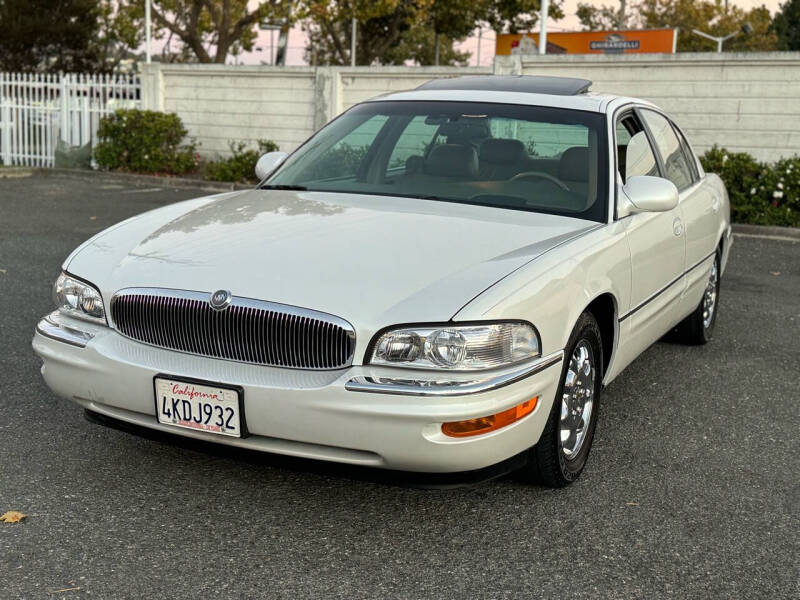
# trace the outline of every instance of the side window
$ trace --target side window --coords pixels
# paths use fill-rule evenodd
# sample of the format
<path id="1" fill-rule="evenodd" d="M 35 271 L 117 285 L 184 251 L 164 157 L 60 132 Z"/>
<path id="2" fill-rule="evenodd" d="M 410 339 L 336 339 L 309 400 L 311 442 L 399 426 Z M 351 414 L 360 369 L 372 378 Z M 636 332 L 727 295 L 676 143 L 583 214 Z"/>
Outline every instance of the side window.
<path id="1" fill-rule="evenodd" d="M 616 125 L 617 162 L 620 176 L 625 183 L 629 177 L 642 175 L 659 176 L 658 167 L 654 152 L 645 133 L 633 114 L 629 113 L 621 118 Z"/>
<path id="2" fill-rule="evenodd" d="M 305 181 L 313 181 L 334 178 L 338 179 L 355 177 L 362 162 L 379 132 L 389 118 L 385 115 L 375 115 L 359 125 L 318 157 L 316 161 L 299 176 Z"/>
<path id="3" fill-rule="evenodd" d="M 689 145 L 682 131 L 673 123 L 672 124 L 674 129 L 677 134 L 682 149 L 692 170 L 693 176 L 693 180 L 697 181 L 700 177 L 700 168 L 699 161 Z"/>
<path id="4" fill-rule="evenodd" d="M 567 150 L 574 147 L 580 147 L 585 148 L 589 146 L 589 131 L 587 126 L 561 123 L 529 122 L 514 119 L 492 118 L 488 120 L 492 138 L 518 140 L 524 145 L 528 156 L 539 158 L 558 158 Z"/>
<path id="5" fill-rule="evenodd" d="M 682 148 L 674 129 L 666 118 L 659 114 L 649 110 L 641 110 L 641 114 L 649 129 L 664 163 L 665 177 L 673 182 L 680 191 L 692 185 L 694 181 L 694 173 Z"/>
<path id="6" fill-rule="evenodd" d="M 425 115 L 417 115 L 407 125 L 398 139 L 388 161 L 387 169 L 390 170 L 405 166 L 408 159 L 413 156 L 423 156 L 427 148 L 432 141 L 439 127 L 438 124 L 427 124 Z"/>

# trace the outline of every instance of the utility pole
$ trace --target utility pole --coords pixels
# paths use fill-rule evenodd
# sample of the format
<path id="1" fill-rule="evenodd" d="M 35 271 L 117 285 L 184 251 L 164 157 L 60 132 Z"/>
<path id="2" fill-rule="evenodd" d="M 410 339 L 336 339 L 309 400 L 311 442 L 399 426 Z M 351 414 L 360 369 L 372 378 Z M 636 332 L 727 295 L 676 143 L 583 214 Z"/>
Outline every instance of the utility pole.
<path id="1" fill-rule="evenodd" d="M 437 66 L 439 65 L 439 33 L 435 31 L 435 37 L 434 60 L 434 65 Z"/>
<path id="2" fill-rule="evenodd" d="M 483 28 L 479 27 L 478 37 L 477 56 L 477 66 L 481 66 L 481 47 L 482 29 Z"/>
<path id="3" fill-rule="evenodd" d="M 151 0 L 145 0 L 145 28 L 146 30 L 145 34 L 146 56 L 146 63 L 149 64 L 151 63 Z"/>
<path id="4" fill-rule="evenodd" d="M 356 44 L 357 26 L 357 22 L 355 17 L 353 17 L 351 23 L 351 67 L 356 67 Z"/>
<path id="5" fill-rule="evenodd" d="M 627 0 L 620 0 L 620 7 L 619 11 L 616 25 L 618 29 L 623 29 L 626 24 L 626 8 Z"/>
<path id="6" fill-rule="evenodd" d="M 549 0 L 541 0 L 540 23 L 540 29 L 538 49 L 540 55 L 546 54 L 547 42 L 547 21 L 549 13 Z"/>

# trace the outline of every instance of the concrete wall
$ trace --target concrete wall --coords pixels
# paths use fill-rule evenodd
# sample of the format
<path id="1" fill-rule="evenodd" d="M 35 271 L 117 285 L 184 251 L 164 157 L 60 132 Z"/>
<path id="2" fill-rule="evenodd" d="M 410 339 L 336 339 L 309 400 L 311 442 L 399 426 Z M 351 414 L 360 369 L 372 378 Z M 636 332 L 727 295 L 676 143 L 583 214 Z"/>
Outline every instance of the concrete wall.
<path id="1" fill-rule="evenodd" d="M 584 77 L 593 81 L 592 90 L 640 97 L 655 102 L 674 117 L 700 153 L 716 143 L 733 151 L 746 151 L 765 161 L 800 153 L 800 53 L 688 54 L 668 55 L 560 55 L 496 58 L 495 72 Z M 153 64 L 142 67 L 144 107 L 177 113 L 200 144 L 200 150 L 205 156 L 225 155 L 231 139 L 253 143 L 260 138 L 272 139 L 289 152 L 335 115 L 356 103 L 387 92 L 412 89 L 428 79 L 490 72 L 485 68 L 413 67 L 298 67 L 280 68 L 256 66 L 182 65 Z"/>
<path id="2" fill-rule="evenodd" d="M 272 139 L 282 150 L 291 151 L 332 118 L 356 103 L 387 92 L 411 89 L 430 79 L 470 73 L 490 73 L 490 68 L 372 67 L 296 67 L 280 68 L 276 67 L 153 63 L 142 67 L 143 103 L 145 108 L 178 113 L 190 133 L 200 144 L 200 153 L 208 157 L 229 154 L 229 141 L 249 141 L 253 146 L 258 138 Z"/>
<path id="3" fill-rule="evenodd" d="M 782 53 L 689 53 L 669 55 L 563 55 L 498 58 L 495 67 L 497 72 L 582 77 L 594 81 L 591 90 L 632 96 L 652 101 L 673 116 L 699 153 L 717 144 L 733 151 L 746 151 L 763 160 L 772 160 L 800 153 L 800 52 Z"/>

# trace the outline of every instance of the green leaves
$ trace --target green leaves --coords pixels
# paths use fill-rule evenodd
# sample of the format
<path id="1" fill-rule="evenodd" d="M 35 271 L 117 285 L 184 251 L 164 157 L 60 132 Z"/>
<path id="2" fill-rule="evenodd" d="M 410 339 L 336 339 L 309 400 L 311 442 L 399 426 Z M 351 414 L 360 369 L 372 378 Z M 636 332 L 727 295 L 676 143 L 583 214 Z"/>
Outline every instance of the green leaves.
<path id="1" fill-rule="evenodd" d="M 735 222 L 765 225 L 800 226 L 800 156 L 780 160 L 771 164 L 759 162 L 749 154 L 728 152 L 726 149 L 715 146 L 700 157 L 705 171 L 716 173 L 721 177 L 727 188 L 731 204 L 732 220 Z"/>
<path id="2" fill-rule="evenodd" d="M 193 171 L 197 166 L 196 146 L 194 143 L 182 144 L 187 132 L 180 119 L 176 114 L 132 109 L 123 109 L 101 119 L 98 130 L 98 141 L 94 153 L 95 159 L 101 168 L 142 173 L 154 173 L 176 175 Z"/>
<path id="3" fill-rule="evenodd" d="M 257 143 L 258 149 L 247 149 L 247 142 L 229 142 L 229 147 L 231 151 L 231 156 L 227 158 L 208 162 L 205 166 L 204 177 L 209 180 L 231 182 L 258 182 L 255 173 L 255 164 L 263 154 L 279 150 L 278 144 L 270 140 L 259 139 Z"/>

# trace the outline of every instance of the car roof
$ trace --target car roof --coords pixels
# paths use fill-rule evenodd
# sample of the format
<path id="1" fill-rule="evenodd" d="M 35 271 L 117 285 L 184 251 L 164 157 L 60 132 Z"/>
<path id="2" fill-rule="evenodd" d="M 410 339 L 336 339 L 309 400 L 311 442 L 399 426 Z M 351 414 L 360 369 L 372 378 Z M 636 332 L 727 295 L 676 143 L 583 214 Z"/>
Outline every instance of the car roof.
<path id="1" fill-rule="evenodd" d="M 480 75 L 433 80 L 425 83 L 413 90 L 389 93 L 372 99 L 370 101 L 450 101 L 495 103 L 553 107 L 594 112 L 607 112 L 625 104 L 633 103 L 651 105 L 649 102 L 634 98 L 587 91 L 590 81 L 585 79 L 553 77 Z"/>

